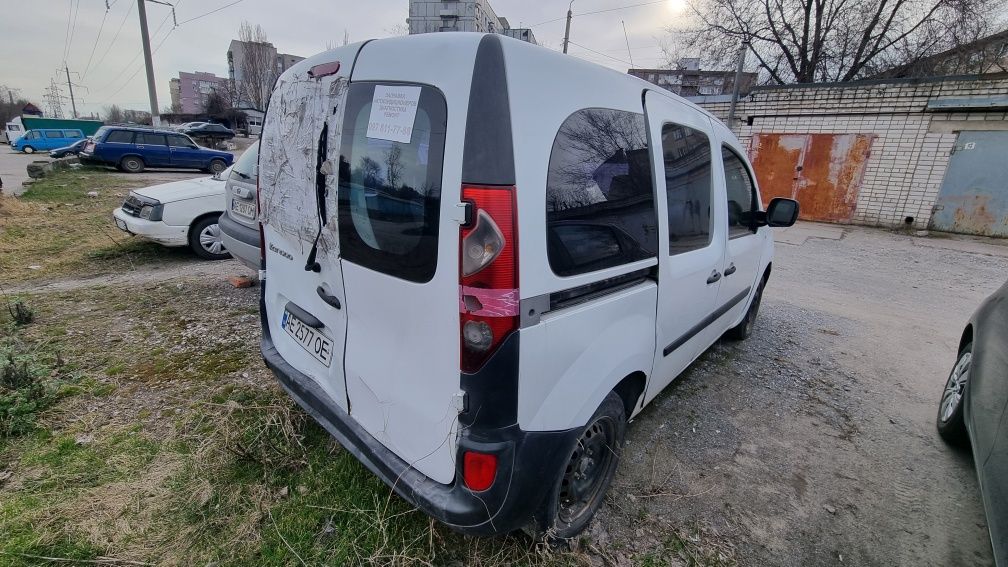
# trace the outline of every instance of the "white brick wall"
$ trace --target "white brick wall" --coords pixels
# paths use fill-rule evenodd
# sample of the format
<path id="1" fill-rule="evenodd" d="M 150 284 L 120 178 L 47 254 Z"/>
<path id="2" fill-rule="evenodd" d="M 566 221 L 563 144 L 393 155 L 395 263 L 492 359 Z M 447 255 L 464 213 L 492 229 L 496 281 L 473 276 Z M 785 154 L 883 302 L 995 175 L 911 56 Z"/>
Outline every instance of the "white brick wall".
<path id="1" fill-rule="evenodd" d="M 894 80 L 884 83 L 759 88 L 739 101 L 732 129 L 746 145 L 755 133 L 855 133 L 876 135 L 860 189 L 858 200 L 851 223 L 884 226 L 902 226 L 906 217 L 913 217 L 915 228 L 926 228 L 946 170 L 950 154 L 958 135 L 955 131 L 947 133 L 932 130 L 932 121 L 963 121 L 972 129 L 1004 129 L 1008 120 L 1007 112 L 924 112 L 928 101 L 937 98 L 989 97 L 1008 93 L 1008 73 L 983 77 Z M 727 120 L 729 102 L 707 103 L 697 98 L 697 103 L 722 120 Z"/>

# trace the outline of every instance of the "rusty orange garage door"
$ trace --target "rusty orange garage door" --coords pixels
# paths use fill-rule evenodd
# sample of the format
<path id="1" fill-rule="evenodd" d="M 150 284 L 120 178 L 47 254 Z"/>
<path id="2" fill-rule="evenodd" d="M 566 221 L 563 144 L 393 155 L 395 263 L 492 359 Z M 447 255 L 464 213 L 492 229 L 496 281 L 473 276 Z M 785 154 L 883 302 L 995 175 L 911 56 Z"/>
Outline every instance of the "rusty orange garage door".
<path id="1" fill-rule="evenodd" d="M 861 183 L 874 135 L 858 134 L 797 134 L 759 133 L 752 136 L 751 159 L 759 184 L 764 204 L 774 197 L 787 197 L 797 199 L 801 206 L 800 219 L 838 222 L 849 221 L 854 213 Z"/>

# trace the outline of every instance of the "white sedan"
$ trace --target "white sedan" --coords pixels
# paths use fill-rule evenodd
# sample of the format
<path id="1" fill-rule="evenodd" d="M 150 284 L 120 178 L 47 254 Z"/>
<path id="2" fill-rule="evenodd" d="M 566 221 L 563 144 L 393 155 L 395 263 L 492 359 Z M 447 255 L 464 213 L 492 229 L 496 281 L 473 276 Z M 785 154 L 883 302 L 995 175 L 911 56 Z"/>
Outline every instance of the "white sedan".
<path id="1" fill-rule="evenodd" d="M 223 208 L 225 181 L 231 171 L 230 167 L 216 176 L 191 179 L 156 185 L 131 191 L 123 205 L 112 212 L 117 227 L 128 233 L 171 247 L 189 246 L 199 257 L 210 260 L 218 260 L 230 257 L 222 241 L 218 220 Z"/>

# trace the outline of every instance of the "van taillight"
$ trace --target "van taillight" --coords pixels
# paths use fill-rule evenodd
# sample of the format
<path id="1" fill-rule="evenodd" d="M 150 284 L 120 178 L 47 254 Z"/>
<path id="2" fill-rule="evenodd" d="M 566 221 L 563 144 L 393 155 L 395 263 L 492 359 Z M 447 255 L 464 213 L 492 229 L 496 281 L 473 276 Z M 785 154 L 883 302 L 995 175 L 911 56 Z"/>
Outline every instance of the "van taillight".
<path id="1" fill-rule="evenodd" d="M 259 231 L 260 263 L 260 269 L 265 271 L 266 263 L 266 246 L 264 232 L 264 227 L 262 221 L 261 193 L 258 176 L 257 175 L 256 186 L 256 197 L 257 213 L 256 218 L 259 219 L 258 225 Z"/>
<path id="2" fill-rule="evenodd" d="M 515 188 L 511 186 L 466 186 L 462 186 L 462 199 L 471 205 L 471 217 L 469 223 L 460 229 L 460 292 L 461 370 L 468 373 L 476 372 L 509 334 L 517 329 L 519 324 L 518 310 L 519 306 L 517 240 Z"/>
<path id="3" fill-rule="evenodd" d="M 478 492 L 486 490 L 492 485 L 496 475 L 498 460 L 497 456 L 493 454 L 480 453 L 472 451 L 465 451 L 463 458 L 463 480 L 466 486 L 471 490 Z"/>

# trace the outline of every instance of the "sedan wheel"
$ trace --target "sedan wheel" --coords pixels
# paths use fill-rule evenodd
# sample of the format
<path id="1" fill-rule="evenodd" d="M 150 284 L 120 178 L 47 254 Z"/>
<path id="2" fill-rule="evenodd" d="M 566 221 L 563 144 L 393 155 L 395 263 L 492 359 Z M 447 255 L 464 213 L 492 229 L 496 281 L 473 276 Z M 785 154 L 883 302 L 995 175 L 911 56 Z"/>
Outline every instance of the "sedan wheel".
<path id="1" fill-rule="evenodd" d="M 214 260 L 227 259 L 230 255 L 223 243 L 221 232 L 216 216 L 208 216 L 194 225 L 191 230 L 190 235 L 190 246 L 197 255 L 205 259 Z"/>
<path id="2" fill-rule="evenodd" d="M 947 380 L 939 406 L 937 421 L 937 427 L 940 435 L 947 441 L 953 444 L 964 444 L 967 439 L 967 433 L 964 420 L 963 409 L 963 400 L 967 391 L 973 356 L 972 349 L 972 342 L 963 348 Z"/>

